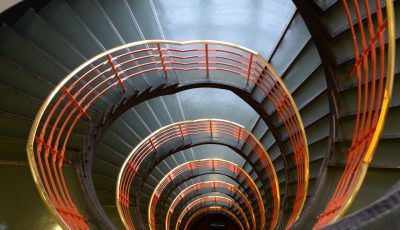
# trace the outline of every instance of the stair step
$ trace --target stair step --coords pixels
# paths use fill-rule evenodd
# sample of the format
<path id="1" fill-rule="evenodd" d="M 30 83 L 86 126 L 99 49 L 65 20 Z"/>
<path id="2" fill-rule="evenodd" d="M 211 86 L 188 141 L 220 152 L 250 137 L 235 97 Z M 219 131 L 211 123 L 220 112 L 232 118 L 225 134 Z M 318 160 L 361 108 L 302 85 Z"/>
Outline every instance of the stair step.
<path id="1" fill-rule="evenodd" d="M 346 31 L 349 29 L 349 26 L 346 14 L 344 8 L 342 4 L 334 4 L 321 18 L 322 22 L 332 38 L 333 38 Z M 348 2 L 349 9 L 351 13 L 352 22 L 357 28 L 358 21 L 354 10 L 354 6 L 352 2 Z M 371 14 L 376 14 L 376 5 L 375 0 L 368 0 Z M 365 5 L 359 3 L 361 16 L 364 21 L 366 21 Z M 385 1 L 381 0 L 380 4 L 383 9 L 386 5 Z"/>
<path id="2" fill-rule="evenodd" d="M 77 0 L 67 0 L 67 1 L 71 8 L 77 12 L 77 15 L 88 32 L 95 41 L 104 51 L 127 43 L 123 38 L 113 23 L 99 3 L 95 0 L 75 1 Z M 146 79 L 148 78 L 147 74 L 143 74 L 144 78 L 133 78 L 125 82 L 125 84 L 134 89 L 140 89 L 148 85 L 148 81 L 154 79 Z M 131 49 L 125 49 L 124 52 L 129 52 Z M 126 77 L 126 74 L 122 74 L 121 77 Z M 88 14 L 87 9 L 90 9 L 90 14 Z M 130 58 L 135 58 L 132 54 Z"/>
<path id="3" fill-rule="evenodd" d="M 62 0 L 54 0 L 39 12 L 40 16 L 52 27 L 65 37 L 70 43 L 73 46 L 80 51 L 85 59 L 89 59 L 102 52 L 106 50 L 89 29 L 86 25 L 66 2 Z M 117 98 L 119 98 L 118 93 L 119 92 L 115 87 L 112 92 L 110 100 Z M 134 81 L 128 80 L 126 85 L 133 88 L 133 84 L 129 83 Z M 53 12 L 58 12 L 58 14 L 53 14 Z M 66 20 L 68 24 L 66 26 L 65 22 Z M 139 80 L 140 83 L 143 80 Z M 79 34 L 79 36 L 75 35 Z"/>
<path id="4" fill-rule="evenodd" d="M 120 39 L 116 33 L 112 28 L 113 25 L 106 19 L 107 15 L 102 12 L 95 0 L 86 0 L 82 1 L 76 0 L 65 0 L 69 5 L 77 14 L 79 18 L 83 21 L 87 28 L 93 35 L 98 40 L 97 44 L 104 50 L 108 50 L 115 47 L 123 44 L 124 42 L 120 40 Z"/>
<path id="5" fill-rule="evenodd" d="M 125 42 L 128 43 L 136 41 L 144 40 L 146 39 L 143 33 L 129 4 L 128 1 L 124 0 L 111 2 L 106 0 L 93 0 L 101 7 L 102 7 L 105 13 L 110 19 L 117 30 Z"/>
<path id="6" fill-rule="evenodd" d="M 54 30 L 47 26 L 46 22 L 37 14 L 33 10 L 29 10 L 13 27 L 17 32 L 31 41 L 35 43 L 35 45 L 39 47 L 53 57 L 71 71 L 77 67 L 85 61 L 83 57 L 79 55 L 66 44 L 65 39 L 61 36 Z"/>
<path id="7" fill-rule="evenodd" d="M 281 77 L 286 85 L 289 86 L 289 91 L 291 91 L 292 95 L 295 95 L 296 91 L 303 88 L 308 87 L 306 84 L 303 84 L 316 70 L 321 64 L 316 51 L 315 45 L 309 42 L 308 45 L 304 47 L 291 65 L 287 72 Z M 268 114 L 272 114 L 276 112 L 274 107 L 272 103 L 263 95 L 263 106 L 268 113 Z M 323 81 L 319 81 L 319 88 L 326 88 L 326 84 L 325 80 L 322 75 Z M 297 105 L 297 100 L 303 100 L 304 98 L 293 97 Z M 316 92 L 315 88 L 308 88 L 310 90 L 310 94 Z M 303 61 L 308 59 L 306 58 L 312 58 L 309 62 Z M 319 72 L 320 74 L 324 74 L 323 72 Z M 255 94 L 256 90 L 252 93 Z M 259 93 L 261 91 L 258 89 Z"/>
<path id="8" fill-rule="evenodd" d="M 129 154 L 137 143 L 134 142 L 134 140 L 128 139 L 124 139 L 118 135 L 114 132 L 112 126 L 109 131 L 105 133 L 102 139 L 101 138 L 101 142 L 118 152 L 124 155 L 125 155 Z"/>
<path id="9" fill-rule="evenodd" d="M 316 47 L 314 43 L 308 43 L 301 52 L 291 64 L 291 65 L 283 77 L 285 83 L 290 91 L 293 92 L 298 88 L 308 86 L 305 84 L 303 84 L 305 80 L 307 80 L 312 73 L 321 65 L 321 61 Z M 320 81 L 321 84 L 320 87 L 325 87 L 326 89 L 326 84 L 324 76 L 321 76 L 324 81 L 322 82 Z M 312 90 L 315 91 L 315 89 Z"/>
<path id="10" fill-rule="evenodd" d="M 13 31 L 9 27 L 3 26 L 0 30 L 0 52 L 12 60 L 35 74 L 44 78 L 53 84 L 57 84 L 66 74 L 66 72 L 60 68 L 57 64 L 41 51 L 31 43 L 30 43 L 19 36 Z M 29 56 L 24 54 L 29 53 Z"/>
<path id="11" fill-rule="evenodd" d="M 307 78 L 305 80 L 292 94 L 297 106 L 300 111 L 300 115 L 302 116 L 301 112 L 303 108 L 304 108 L 310 103 L 317 98 L 322 96 L 323 93 L 327 91 L 326 80 L 324 76 L 323 68 L 320 66 Z M 326 103 L 328 103 L 328 101 L 326 98 Z"/>
<path id="12" fill-rule="evenodd" d="M 108 146 L 101 142 L 100 142 L 98 146 L 96 148 L 96 154 L 98 154 L 98 157 L 104 159 L 105 159 L 104 156 L 109 156 L 111 157 L 107 158 L 108 162 L 115 165 L 120 165 L 121 167 L 123 163 L 126 158 L 126 156 L 121 153 L 120 153 Z"/>
<path id="13" fill-rule="evenodd" d="M 0 95 L 3 100 L 0 101 L 1 110 L 10 113 L 29 118 L 33 120 L 34 119 L 39 108 L 42 102 L 38 100 L 20 92 L 2 85 L 0 85 Z M 16 100 L 19 103 L 15 103 Z"/>
<path id="14" fill-rule="evenodd" d="M 103 190 L 107 190 L 110 188 L 114 188 L 116 183 L 116 176 L 114 176 L 104 175 L 102 171 L 98 172 L 97 171 L 96 172 L 97 168 L 93 168 L 92 176 L 93 182 L 95 186 L 96 190 L 99 189 Z M 119 171 L 115 172 L 118 173 L 118 172 Z M 96 165 L 98 165 L 97 163 Z M 108 170 L 110 169 L 106 169 Z M 106 171 L 108 172 L 110 171 Z"/>
<path id="15" fill-rule="evenodd" d="M 400 123 L 398 122 L 398 118 L 400 115 L 400 108 L 396 106 L 396 108 L 391 109 L 388 113 L 386 118 L 385 127 L 382 133 L 382 135 L 392 135 L 400 133 Z M 342 119 L 342 121 L 340 125 L 338 135 L 339 133 L 338 139 L 344 138 L 345 139 L 351 139 L 352 137 L 355 121 L 356 120 L 353 117 L 347 118 Z"/>
<path id="16" fill-rule="evenodd" d="M 353 59 L 354 59 L 354 51 L 351 32 L 348 30 L 344 32 L 331 41 L 330 41 L 333 53 L 334 53 L 336 60 L 339 66 L 340 65 L 344 63 Z M 395 35 L 396 39 L 400 39 L 400 31 L 397 30 Z M 400 19 L 399 17 L 395 17 L 395 23 L 396 25 L 400 24 Z M 394 6 L 396 11 L 400 11 L 400 3 L 399 3 Z M 360 38 L 360 33 L 358 29 L 357 28 L 355 32 L 357 38 Z M 362 47 L 360 42 L 359 40 L 361 39 L 358 39 L 358 46 L 361 53 Z M 369 34 L 366 30 L 365 35 L 368 43 L 369 40 Z M 376 17 L 373 17 L 373 22 L 376 26 Z M 385 45 L 387 42 L 386 33 L 385 35 Z M 378 46 L 380 42 L 377 42 L 376 46 Z"/>
<path id="17" fill-rule="evenodd" d="M 0 136 L 13 138 L 18 139 L 26 139 L 30 131 L 31 121 L 30 119 L 23 118 L 23 117 L 8 113 L 4 112 L 0 112 L 0 123 L 1 127 L 0 132 Z"/>
<path id="18" fill-rule="evenodd" d="M 0 136 L 0 149 L 2 149 L 2 153 L 0 159 L 1 160 L 20 162 L 26 162 L 27 164 L 26 143 L 27 143 L 26 138 L 23 139 L 6 137 L 4 136 Z"/>
<path id="19" fill-rule="evenodd" d="M 51 28 L 34 11 L 30 10 L 17 22 L 14 26 L 17 30 L 22 36 L 26 36 L 29 40 L 34 42 L 36 46 L 40 47 L 45 52 L 50 56 L 55 59 L 57 63 L 63 63 L 64 70 L 68 72 L 72 70 L 86 60 L 80 53 L 59 34 L 55 30 Z M 105 104 L 110 103 L 102 97 L 92 105 L 95 107 L 99 110 L 99 109 L 104 108 Z M 41 36 L 45 34 L 48 36 Z"/>
<path id="20" fill-rule="evenodd" d="M 50 25 L 56 29 L 72 44 L 88 59 L 94 56 L 103 51 L 88 33 L 81 21 L 78 18 L 76 14 L 65 1 L 61 0 L 53 0 L 41 10 L 39 12 L 42 18 L 46 20 Z M 57 12 L 56 14 L 53 12 Z"/>
<path id="21" fill-rule="evenodd" d="M 102 158 L 95 156 L 97 157 L 93 158 L 93 171 L 100 173 L 108 178 L 115 180 L 118 178 L 119 168 L 120 170 L 120 165 L 115 165 L 110 163 L 106 160 L 100 159 Z"/>
<path id="22" fill-rule="evenodd" d="M 308 41 L 310 39 L 310 35 L 306 26 L 299 13 L 296 13 L 295 19 L 291 23 L 287 32 L 284 36 L 281 42 L 274 55 L 270 60 L 270 63 L 280 77 L 290 62 L 294 60 L 298 53 Z"/>
<path id="23" fill-rule="evenodd" d="M 390 164 L 398 164 L 399 161 L 400 163 L 400 157 L 398 153 L 398 143 L 400 138 L 396 138 L 398 139 L 386 139 L 388 140 L 383 139 L 379 141 L 379 144 L 374 155 L 374 157 L 372 163 L 375 164 L 389 165 Z"/>
<path id="24" fill-rule="evenodd" d="M 358 83 L 357 80 L 356 75 L 349 76 L 349 74 L 352 69 L 354 65 L 354 64 L 353 60 L 342 65 L 338 69 L 335 74 L 338 83 L 339 89 L 343 95 L 347 99 L 351 99 L 346 96 L 347 95 L 353 93 L 353 91 L 357 90 Z M 395 59 L 395 76 L 394 78 L 396 83 L 397 76 L 399 76 L 400 72 L 400 57 L 397 55 Z M 397 44 L 395 53 L 400 52 L 400 48 Z M 369 80 L 367 81 L 371 82 L 372 76 L 373 75 L 369 74 Z M 393 93 L 397 96 L 397 91 L 393 89 Z M 400 39 L 398 39 L 396 43 L 400 45 Z M 348 111 L 348 109 L 344 108 L 343 111 Z M 379 62 L 379 58 L 378 57 L 377 62 L 378 63 Z M 379 75 L 376 76 L 379 77 Z M 396 98 L 398 97 L 393 97 Z"/>
<path id="25" fill-rule="evenodd" d="M 33 74 L 17 64 L 8 59 L 3 56 L 0 59 L 0 67 L 3 71 L 7 73 L 7 76 L 0 78 L 0 82 L 6 86 L 17 90 L 40 100 L 44 100 L 52 89 L 54 85 L 45 80 L 40 77 Z"/>

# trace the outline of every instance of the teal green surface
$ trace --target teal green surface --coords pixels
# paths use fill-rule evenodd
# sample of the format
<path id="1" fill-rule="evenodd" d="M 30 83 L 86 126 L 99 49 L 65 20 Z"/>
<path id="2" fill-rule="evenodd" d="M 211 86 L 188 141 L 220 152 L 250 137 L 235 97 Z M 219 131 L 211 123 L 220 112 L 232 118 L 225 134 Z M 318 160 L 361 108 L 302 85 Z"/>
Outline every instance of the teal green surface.
<path id="1" fill-rule="evenodd" d="M 30 229 L 39 230 L 45 229 L 56 230 L 57 225 L 55 221 L 48 210 L 45 206 L 40 197 L 33 182 L 29 167 L 25 165 L 24 166 L 14 165 L 0 165 L 0 180 L 2 183 L 2 188 L 0 191 L 0 201 L 1 205 L 0 212 L 0 229 L 17 229 L 26 230 Z"/>

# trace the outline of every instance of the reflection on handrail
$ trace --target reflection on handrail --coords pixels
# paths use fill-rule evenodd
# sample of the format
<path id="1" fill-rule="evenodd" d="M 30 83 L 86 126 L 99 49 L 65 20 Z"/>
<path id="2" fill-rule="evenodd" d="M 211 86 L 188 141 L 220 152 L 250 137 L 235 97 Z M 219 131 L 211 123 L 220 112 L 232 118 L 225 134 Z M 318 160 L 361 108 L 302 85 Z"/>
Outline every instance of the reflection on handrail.
<path id="1" fill-rule="evenodd" d="M 183 199 L 189 194 L 195 191 L 199 191 L 203 188 L 224 188 L 235 193 L 236 194 L 238 194 L 240 198 L 246 206 L 246 207 L 249 212 L 251 216 L 252 225 L 254 230 L 256 229 L 256 222 L 254 212 L 252 207 L 247 197 L 235 186 L 226 182 L 220 181 L 207 181 L 203 182 L 200 182 L 192 185 L 186 188 L 179 193 L 172 202 L 168 209 L 167 210 L 167 214 L 165 220 L 165 229 L 169 229 L 169 225 L 166 223 L 169 223 L 172 215 L 173 215 L 175 207 L 179 204 L 179 202 Z M 260 212 L 261 214 L 261 209 Z"/>
<path id="2" fill-rule="evenodd" d="M 248 219 L 247 217 L 241 208 L 232 200 L 228 198 L 220 196 L 206 196 L 208 197 L 203 197 L 193 201 L 185 207 L 179 216 L 175 227 L 175 230 L 179 230 L 183 219 L 190 210 L 195 208 L 196 206 L 203 205 L 207 202 L 214 202 L 213 205 L 217 205 L 221 203 L 222 202 L 226 203 L 227 205 L 233 207 L 237 210 L 238 210 L 242 218 L 245 222 L 247 230 L 250 230 Z"/>
<path id="3" fill-rule="evenodd" d="M 317 229 L 334 222 L 344 215 L 350 206 L 360 188 L 365 176 L 383 129 L 391 97 L 394 74 L 395 37 L 394 32 L 394 13 L 392 0 L 386 0 L 387 19 L 383 18 L 382 6 L 379 0 L 375 1 L 376 17 L 376 26 L 373 21 L 373 17 L 371 13 L 369 1 L 353 1 L 353 7 L 357 22 L 358 32 L 353 24 L 352 14 L 349 6 L 346 0 L 342 0 L 343 5 L 346 13 L 351 33 L 353 40 L 355 59 L 354 67 L 350 75 L 356 74 L 358 85 L 358 90 L 357 113 L 353 136 L 351 145 L 347 152 L 347 162 L 343 173 L 337 185 L 334 193 L 324 212 L 320 215 L 318 220 L 314 227 Z M 388 32 L 388 53 L 385 58 L 385 33 L 386 28 Z M 365 9 L 366 13 L 366 22 L 362 20 L 361 8 Z M 358 51 L 360 43 L 362 50 Z M 385 61 L 388 63 L 385 69 Z"/>
<path id="4" fill-rule="evenodd" d="M 242 224 L 236 216 L 230 211 L 222 207 L 216 206 L 213 206 L 209 207 L 205 207 L 199 210 L 192 215 L 187 222 L 185 226 L 184 230 L 187 230 L 193 220 L 200 215 L 207 212 L 213 212 L 218 213 L 216 212 L 221 212 L 228 215 L 229 216 L 237 223 L 241 230 L 244 230 L 244 228 Z"/>
<path id="5" fill-rule="evenodd" d="M 63 166 L 67 161 L 71 139 L 78 128 L 88 130 L 89 126 L 84 121 L 100 122 L 100 115 L 105 112 L 109 106 L 117 103 L 121 97 L 121 93 L 127 94 L 136 92 L 140 85 L 148 83 L 145 74 L 152 73 L 161 73 L 162 77 L 152 74 L 152 82 L 196 80 L 190 73 L 208 78 L 223 79 L 235 82 L 244 88 L 257 87 L 263 92 L 265 96 L 276 109 L 278 117 L 283 123 L 294 153 L 297 179 L 297 191 L 294 207 L 288 224 L 289 228 L 297 218 L 304 204 L 307 192 L 308 182 L 308 148 L 303 124 L 298 110 L 290 93 L 283 82 L 272 68 L 261 55 L 251 50 L 233 44 L 216 41 L 199 41 L 179 42 L 159 40 L 151 40 L 131 43 L 111 49 L 92 58 L 73 71 L 60 82 L 46 99 L 40 108 L 35 118 L 28 138 L 27 147 L 28 160 L 35 183 L 42 198 L 60 225 L 66 228 L 78 228 L 87 229 L 86 218 L 81 215 L 70 195 L 67 182 L 64 177 Z M 274 213 L 271 226 L 275 226 L 278 216 Z M 172 75 L 177 73 L 183 76 Z"/>

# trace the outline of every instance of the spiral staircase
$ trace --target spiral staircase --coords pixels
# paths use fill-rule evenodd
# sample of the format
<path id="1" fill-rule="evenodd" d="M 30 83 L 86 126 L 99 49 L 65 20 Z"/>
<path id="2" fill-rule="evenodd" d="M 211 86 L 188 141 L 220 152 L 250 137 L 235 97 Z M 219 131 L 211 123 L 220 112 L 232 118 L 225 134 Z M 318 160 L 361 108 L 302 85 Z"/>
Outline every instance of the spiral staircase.
<path id="1" fill-rule="evenodd" d="M 399 45 L 395 46 L 399 37 L 400 13 L 399 1 L 272 0 L 264 1 L 231 1 L 91 0 L 28 0 L 16 4 L 1 13 L 0 44 L 1 87 L 0 138 L 0 176 L 3 186 L 0 203 L 0 229 L 193 229 L 212 215 L 217 215 L 229 225 L 244 229 L 375 229 L 386 225 L 391 230 L 400 228 L 399 140 L 400 136 Z"/>

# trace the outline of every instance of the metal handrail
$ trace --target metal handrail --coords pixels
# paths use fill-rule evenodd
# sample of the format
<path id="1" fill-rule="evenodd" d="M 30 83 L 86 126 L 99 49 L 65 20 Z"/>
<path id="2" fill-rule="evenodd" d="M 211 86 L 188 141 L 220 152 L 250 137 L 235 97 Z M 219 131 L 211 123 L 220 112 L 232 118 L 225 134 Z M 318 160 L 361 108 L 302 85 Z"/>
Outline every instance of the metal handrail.
<path id="1" fill-rule="evenodd" d="M 244 228 L 242 224 L 236 216 L 230 211 L 222 207 L 218 206 L 213 206 L 209 207 L 205 207 L 197 211 L 190 217 L 185 226 L 184 230 L 188 230 L 187 229 L 190 225 L 191 222 L 198 216 L 206 212 L 211 211 L 220 211 L 226 214 L 232 218 L 233 218 L 240 228 L 242 230 L 244 230 Z"/>
<path id="2" fill-rule="evenodd" d="M 336 221 L 344 215 L 349 208 L 360 188 L 365 177 L 383 129 L 391 98 L 394 76 L 395 48 L 395 35 L 394 12 L 392 0 L 386 0 L 386 19 L 383 18 L 382 8 L 379 1 L 375 2 L 377 25 L 374 25 L 370 9 L 370 5 L 368 1 L 359 2 L 353 0 L 353 7 L 358 24 L 359 34 L 356 33 L 356 29 L 353 23 L 349 5 L 346 0 L 342 0 L 344 8 L 348 21 L 353 41 L 355 58 L 355 63 L 350 75 L 356 74 L 358 85 L 358 93 L 357 112 L 355 126 L 351 145 L 347 152 L 347 162 L 343 173 L 341 176 L 334 193 L 325 209 L 319 216 L 314 228 L 318 229 Z M 361 4 L 365 10 L 367 23 L 363 22 L 361 15 Z M 388 46 L 387 44 L 388 55 L 385 57 L 385 30 L 388 30 L 387 36 Z M 359 51 L 358 41 L 360 41 L 362 50 Z M 370 87 L 368 82 L 371 76 L 371 82 Z M 376 49 L 380 52 L 378 56 Z M 385 59 L 387 64 L 385 69 Z M 371 74 L 367 71 L 371 69 Z M 384 73 L 386 69 L 386 78 Z M 378 86 L 375 85 L 378 80 Z M 378 58 L 379 64 L 376 63 Z"/>
<path id="3" fill-rule="evenodd" d="M 302 121 L 299 112 L 289 91 L 283 82 L 265 59 L 256 52 L 234 44 L 216 41 L 197 41 L 181 42 L 158 40 L 151 40 L 130 43 L 111 49 L 92 58 L 67 75 L 53 90 L 43 103 L 35 118 L 28 138 L 27 147 L 28 160 L 34 180 L 41 197 L 60 225 L 65 228 L 80 228 L 87 229 L 86 218 L 81 215 L 69 193 L 68 184 L 64 177 L 62 166 L 67 162 L 66 155 L 70 138 L 80 120 L 99 120 L 98 114 L 106 109 L 101 109 L 103 101 L 115 104 L 121 97 L 114 94 L 117 92 L 128 93 L 134 90 L 132 86 L 133 80 L 147 73 L 162 71 L 166 79 L 172 78 L 171 72 L 204 71 L 205 77 L 213 77 L 213 73 L 228 73 L 232 78 L 241 79 L 244 88 L 254 86 L 260 88 L 276 109 L 278 116 L 282 121 L 290 138 L 290 142 L 294 152 L 298 187 L 293 212 L 290 219 L 297 219 L 306 198 L 308 183 L 308 146 Z M 190 47 L 184 50 L 179 47 Z"/>
<path id="4" fill-rule="evenodd" d="M 170 223 L 170 219 L 174 212 L 175 207 L 177 206 L 180 201 L 186 197 L 186 195 L 190 194 L 191 192 L 200 190 L 202 188 L 224 188 L 228 190 L 233 191 L 236 195 L 237 193 L 246 206 L 246 207 L 249 211 L 251 218 L 253 228 L 251 229 L 255 230 L 256 228 L 256 222 L 254 212 L 252 207 L 247 197 L 235 186 L 226 182 L 220 181 L 204 181 L 206 182 L 202 182 L 196 183 L 188 187 L 183 190 L 176 196 L 167 210 L 167 214 L 165 220 L 165 229 L 169 229 L 169 225 L 166 223 Z M 261 209 L 260 212 L 261 214 Z"/>
<path id="5" fill-rule="evenodd" d="M 178 122 L 161 128 L 142 140 L 132 151 L 126 159 L 121 168 L 119 174 L 117 181 L 116 196 L 117 207 L 121 208 L 120 213 L 124 223 L 126 223 L 126 227 L 134 228 L 130 220 L 130 216 L 128 215 L 129 209 L 123 212 L 122 208 L 129 203 L 129 192 L 130 186 L 141 164 L 147 156 L 156 151 L 159 146 L 173 140 L 180 139 L 184 140 L 184 138 L 189 137 L 193 139 L 201 134 L 202 138 L 205 135 L 210 137 L 217 136 L 220 138 L 228 138 L 235 142 L 242 142 L 256 153 L 269 176 L 274 204 L 271 226 L 272 229 L 276 224 L 280 205 L 279 188 L 276 173 L 272 162 L 263 146 L 251 132 L 241 125 L 229 121 L 217 119 L 203 119 L 199 120 Z M 150 225 L 150 229 L 155 229 L 155 224 L 153 219 L 155 207 L 152 201 L 156 193 L 160 194 L 163 188 L 163 183 L 165 177 L 155 189 L 149 204 L 149 211 L 148 215 Z M 261 220 L 262 226 L 264 226 L 265 220 Z M 171 175 L 172 171 L 166 175 Z M 170 176 L 168 179 L 172 180 Z"/>
<path id="6" fill-rule="evenodd" d="M 172 179 L 182 173 L 187 171 L 191 171 L 195 169 L 204 168 L 208 168 L 212 166 L 214 170 L 223 169 L 230 171 L 236 175 L 242 177 L 249 186 L 256 197 L 257 202 L 260 212 L 260 216 L 264 217 L 265 211 L 263 202 L 261 194 L 257 186 L 254 181 L 250 176 L 243 168 L 238 165 L 231 162 L 219 159 L 203 159 L 201 160 L 195 160 L 187 162 L 178 166 L 165 175 L 162 180 L 158 183 L 150 199 L 149 204 L 149 220 L 150 228 L 155 229 L 155 208 L 157 205 L 158 199 L 163 190 Z M 265 220 L 262 218 L 261 223 L 260 229 L 263 229 Z M 170 219 L 169 218 L 165 224 L 169 230 L 170 223 Z M 155 194 L 159 194 L 158 196 Z"/>

